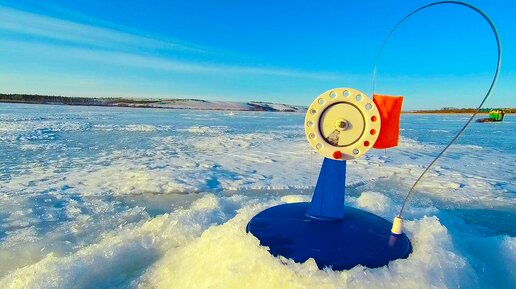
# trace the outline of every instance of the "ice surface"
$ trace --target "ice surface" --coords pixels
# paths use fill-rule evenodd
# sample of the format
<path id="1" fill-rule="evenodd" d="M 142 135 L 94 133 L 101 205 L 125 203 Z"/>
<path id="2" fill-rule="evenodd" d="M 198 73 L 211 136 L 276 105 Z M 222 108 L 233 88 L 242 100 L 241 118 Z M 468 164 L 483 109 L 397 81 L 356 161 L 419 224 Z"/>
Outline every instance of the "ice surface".
<path id="1" fill-rule="evenodd" d="M 340 288 L 512 288 L 516 282 L 516 211 L 515 147 L 516 141 L 514 116 L 506 116 L 507 122 L 496 124 L 474 124 L 423 181 L 406 213 L 406 229 L 415 247 L 409 259 L 393 261 L 388 267 L 373 269 L 358 267 L 348 271 L 317 270 L 313 260 L 302 264 L 271 256 L 244 228 L 250 218 L 264 208 L 286 202 L 308 201 L 322 160 L 306 143 L 303 128 L 304 114 L 243 112 L 236 113 L 200 111 L 23 105 L 0 104 L 0 288 Z M 362 158 L 348 163 L 347 204 L 375 213 L 390 220 L 399 210 L 405 193 L 425 167 L 466 120 L 462 115 L 403 115 L 400 146 L 390 150 L 373 150 Z"/>

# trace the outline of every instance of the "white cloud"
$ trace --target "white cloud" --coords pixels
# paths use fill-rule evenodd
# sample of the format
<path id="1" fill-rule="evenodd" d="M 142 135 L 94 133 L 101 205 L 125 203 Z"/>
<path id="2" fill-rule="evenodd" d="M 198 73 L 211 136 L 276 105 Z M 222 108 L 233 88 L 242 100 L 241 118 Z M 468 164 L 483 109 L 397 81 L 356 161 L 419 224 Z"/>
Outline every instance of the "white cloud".
<path id="1" fill-rule="evenodd" d="M 88 25 L 0 6 L 0 31 L 7 31 L 11 35 L 22 35 L 26 37 L 5 37 L 1 41 L 0 49 L 7 53 L 23 53 L 30 55 L 44 56 L 49 59 L 65 60 L 70 59 L 120 66 L 174 72 L 205 74 L 233 74 L 271 76 L 297 78 L 324 79 L 331 79 L 350 78 L 350 76 L 341 74 L 324 72 L 312 72 L 285 68 L 271 67 L 250 66 L 211 62 L 196 62 L 185 60 L 178 60 L 165 56 L 157 56 L 147 53 L 142 53 L 140 48 L 148 48 L 152 51 L 157 50 L 168 50 L 172 56 L 174 51 L 204 52 L 211 54 L 209 50 L 216 50 L 193 45 L 186 45 L 161 39 L 157 37 L 146 37 L 120 30 L 92 25 Z"/>
<path id="2" fill-rule="evenodd" d="M 64 41 L 78 44 L 112 48 L 129 46 L 136 47 L 154 48 L 176 50 L 183 50 L 200 51 L 200 47 L 191 46 L 174 42 L 170 40 L 158 39 L 136 35 L 122 31 L 96 26 L 82 24 L 66 20 L 35 14 L 0 6 L 0 30 L 4 30 L 31 36 L 36 36 L 54 40 Z"/>

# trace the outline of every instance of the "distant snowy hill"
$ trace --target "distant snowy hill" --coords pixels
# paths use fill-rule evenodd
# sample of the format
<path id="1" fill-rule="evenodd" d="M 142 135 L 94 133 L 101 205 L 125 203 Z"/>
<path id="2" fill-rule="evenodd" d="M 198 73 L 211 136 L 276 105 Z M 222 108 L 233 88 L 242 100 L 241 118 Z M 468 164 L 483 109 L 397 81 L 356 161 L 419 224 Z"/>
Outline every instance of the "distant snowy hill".
<path id="1" fill-rule="evenodd" d="M 196 99 L 144 99 L 122 98 L 95 98 L 73 97 L 37 95 L 14 94 L 0 94 L 0 102 L 32 103 L 43 104 L 83 105 L 96 106 L 110 106 L 133 107 L 146 107 L 155 108 L 178 109 L 215 110 L 242 111 L 259 111 L 282 112 L 306 112 L 307 107 L 291 105 L 263 102 L 238 102 L 216 101 L 211 101 Z"/>
<path id="2" fill-rule="evenodd" d="M 173 99 L 169 100 L 162 100 L 150 102 L 141 101 L 135 102 L 120 101 L 120 102 L 111 103 L 108 105 L 115 106 L 148 107 L 161 108 L 184 109 L 211 110 L 247 111 L 260 111 L 283 112 L 305 112 L 307 108 L 302 106 L 298 106 L 265 102 L 238 102 L 216 101 L 210 101 L 195 99 Z"/>

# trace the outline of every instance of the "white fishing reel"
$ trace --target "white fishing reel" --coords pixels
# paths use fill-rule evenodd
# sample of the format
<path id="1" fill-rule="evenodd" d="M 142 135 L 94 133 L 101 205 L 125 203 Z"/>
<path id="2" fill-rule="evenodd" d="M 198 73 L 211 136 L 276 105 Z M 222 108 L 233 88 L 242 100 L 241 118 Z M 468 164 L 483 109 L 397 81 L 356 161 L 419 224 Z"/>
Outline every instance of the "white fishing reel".
<path id="1" fill-rule="evenodd" d="M 366 153 L 374 144 L 379 136 L 381 124 L 380 114 L 377 107 L 371 98 L 362 92 L 351 88 L 336 88 L 327 91 L 318 96 L 309 107 L 305 119 L 305 133 L 309 143 L 316 151 L 326 158 L 338 160 L 349 160 L 357 158 Z"/>

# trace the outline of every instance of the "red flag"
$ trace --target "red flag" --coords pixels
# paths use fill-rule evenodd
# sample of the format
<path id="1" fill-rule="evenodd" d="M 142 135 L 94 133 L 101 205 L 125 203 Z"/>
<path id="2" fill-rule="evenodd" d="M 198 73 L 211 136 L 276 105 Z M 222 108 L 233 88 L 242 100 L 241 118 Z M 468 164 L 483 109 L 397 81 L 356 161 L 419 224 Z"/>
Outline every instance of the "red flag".
<path id="1" fill-rule="evenodd" d="M 398 145 L 400 117 L 403 99 L 403 96 L 390 96 L 374 94 L 373 96 L 373 100 L 377 107 L 379 111 L 381 120 L 381 126 L 379 135 L 377 140 L 373 146 L 374 148 L 381 149 L 393 147 Z"/>

